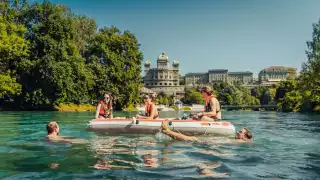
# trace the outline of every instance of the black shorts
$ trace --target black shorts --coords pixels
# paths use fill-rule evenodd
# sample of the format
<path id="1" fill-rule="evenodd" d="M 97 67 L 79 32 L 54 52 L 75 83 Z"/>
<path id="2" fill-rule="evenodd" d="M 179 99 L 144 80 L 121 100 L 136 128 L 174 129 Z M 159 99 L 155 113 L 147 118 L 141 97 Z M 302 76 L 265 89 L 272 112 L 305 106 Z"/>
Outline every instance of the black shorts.
<path id="1" fill-rule="evenodd" d="M 105 118 L 110 118 L 110 115 L 103 114 L 99 114 L 99 116 L 101 116 Z"/>

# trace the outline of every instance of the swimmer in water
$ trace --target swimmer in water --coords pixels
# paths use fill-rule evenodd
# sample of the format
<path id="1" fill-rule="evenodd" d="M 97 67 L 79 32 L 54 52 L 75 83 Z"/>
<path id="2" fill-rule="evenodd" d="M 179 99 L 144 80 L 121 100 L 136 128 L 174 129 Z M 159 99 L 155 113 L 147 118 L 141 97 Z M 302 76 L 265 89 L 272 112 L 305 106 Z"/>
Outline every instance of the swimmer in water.
<path id="1" fill-rule="evenodd" d="M 167 121 L 162 121 L 161 129 L 162 133 L 163 133 L 174 139 L 181 141 L 188 141 L 197 142 L 201 142 L 199 139 L 193 136 L 187 136 L 183 134 L 174 132 L 169 129 L 167 123 L 168 125 Z M 248 142 L 253 137 L 251 132 L 246 128 L 242 128 L 244 129 L 238 131 L 236 134 L 235 139 L 240 142 Z"/>
<path id="2" fill-rule="evenodd" d="M 46 126 L 47 132 L 48 133 L 47 136 L 48 140 L 53 141 L 68 143 L 84 143 L 87 141 L 83 140 L 78 140 L 74 139 L 72 140 L 66 139 L 65 140 L 66 136 L 59 136 L 60 128 L 59 130 L 59 126 L 55 121 L 51 121 L 53 122 L 49 122 Z"/>

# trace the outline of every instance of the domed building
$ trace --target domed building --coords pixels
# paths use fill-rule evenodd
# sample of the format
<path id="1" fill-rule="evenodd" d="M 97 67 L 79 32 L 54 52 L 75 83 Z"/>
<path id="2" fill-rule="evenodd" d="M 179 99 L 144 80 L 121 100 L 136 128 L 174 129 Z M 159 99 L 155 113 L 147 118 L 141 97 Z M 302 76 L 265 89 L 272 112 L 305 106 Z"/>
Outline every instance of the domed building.
<path id="1" fill-rule="evenodd" d="M 180 98 L 184 96 L 184 87 L 179 85 L 180 81 L 179 72 L 179 63 L 177 60 L 173 61 L 172 66 L 170 64 L 168 56 L 163 52 L 158 58 L 157 61 L 157 65 L 156 69 L 151 67 L 151 63 L 148 59 L 144 64 L 145 70 L 145 74 L 143 79 L 145 87 L 157 93 L 163 92 L 169 96 L 171 96 L 172 95 L 178 97 L 176 98 Z"/>

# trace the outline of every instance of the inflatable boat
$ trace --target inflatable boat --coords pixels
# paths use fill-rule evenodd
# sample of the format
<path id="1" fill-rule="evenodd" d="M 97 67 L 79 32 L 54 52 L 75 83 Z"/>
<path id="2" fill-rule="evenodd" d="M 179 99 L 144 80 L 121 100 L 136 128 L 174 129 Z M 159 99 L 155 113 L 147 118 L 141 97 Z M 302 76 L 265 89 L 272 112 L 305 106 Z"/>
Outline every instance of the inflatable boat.
<path id="1" fill-rule="evenodd" d="M 88 130 L 91 131 L 112 133 L 116 133 L 143 134 L 156 134 L 159 130 L 161 126 L 162 121 L 167 120 L 169 128 L 173 131 L 188 135 L 203 135 L 207 134 L 228 135 L 234 135 L 235 131 L 235 127 L 229 122 L 223 121 L 210 122 L 206 121 L 192 120 L 184 120 L 164 119 L 144 120 L 140 120 L 133 118 L 115 118 L 113 119 L 105 119 L 107 120 L 95 119 L 91 120 L 88 125 Z"/>

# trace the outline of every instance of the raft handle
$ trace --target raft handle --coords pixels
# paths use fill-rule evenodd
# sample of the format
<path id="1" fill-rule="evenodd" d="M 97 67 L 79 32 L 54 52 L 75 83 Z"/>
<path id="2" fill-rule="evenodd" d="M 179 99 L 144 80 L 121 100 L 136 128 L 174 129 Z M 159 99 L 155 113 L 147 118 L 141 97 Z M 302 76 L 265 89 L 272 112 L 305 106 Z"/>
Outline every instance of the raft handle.
<path id="1" fill-rule="evenodd" d="M 172 122 L 170 120 L 168 124 L 170 126 L 172 126 Z"/>

